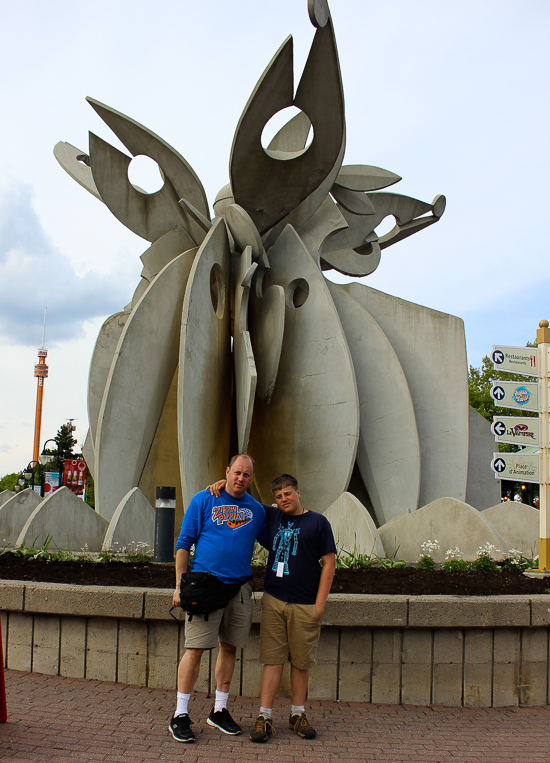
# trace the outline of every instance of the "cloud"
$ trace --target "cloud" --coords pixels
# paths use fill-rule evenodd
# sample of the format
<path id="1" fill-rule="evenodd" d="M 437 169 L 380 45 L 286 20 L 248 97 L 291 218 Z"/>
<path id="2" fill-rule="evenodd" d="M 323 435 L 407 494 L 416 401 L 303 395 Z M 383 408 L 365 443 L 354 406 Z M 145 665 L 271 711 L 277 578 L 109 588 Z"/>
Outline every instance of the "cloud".
<path id="1" fill-rule="evenodd" d="M 120 263 L 108 274 L 92 270 L 78 276 L 69 257 L 57 248 L 42 226 L 33 204 L 33 190 L 31 185 L 0 174 L 0 339 L 9 344 L 37 346 L 41 342 L 44 306 L 48 306 L 47 321 L 47 337 L 56 342 L 82 336 L 84 321 L 100 316 L 109 315 L 121 309 L 131 299 L 132 289 L 128 273 Z"/>

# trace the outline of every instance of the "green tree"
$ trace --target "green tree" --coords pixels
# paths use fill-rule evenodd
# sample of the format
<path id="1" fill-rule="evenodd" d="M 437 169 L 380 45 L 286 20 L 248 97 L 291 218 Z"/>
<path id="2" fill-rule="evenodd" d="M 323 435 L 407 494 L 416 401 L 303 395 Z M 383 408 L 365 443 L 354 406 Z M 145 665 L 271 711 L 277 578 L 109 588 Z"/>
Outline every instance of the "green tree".
<path id="1" fill-rule="evenodd" d="M 72 434 L 73 430 L 72 423 L 69 422 L 61 425 L 54 438 L 58 446 L 59 453 L 63 459 L 72 458 L 82 455 L 72 453 L 77 441 Z M 58 450 L 46 449 L 45 453 L 52 456 L 51 460 L 45 465 L 46 471 L 57 471 L 59 466 L 58 461 Z"/>
<path id="2" fill-rule="evenodd" d="M 480 369 L 470 365 L 468 374 L 469 384 L 469 404 L 474 408 L 492 424 L 494 415 L 509 415 L 529 417 L 537 417 L 537 412 L 521 410 L 511 412 L 497 405 L 490 394 L 493 381 L 514 381 L 518 382 L 537 381 L 537 377 L 531 377 L 495 370 L 489 356 L 484 356 Z M 499 443 L 499 452 L 516 452 L 519 447 L 515 445 Z M 537 347 L 536 343 L 526 342 L 527 347 Z"/>
<path id="3" fill-rule="evenodd" d="M 14 487 L 18 480 L 20 474 L 14 473 L 6 475 L 0 479 L 0 492 L 7 490 L 13 491 Z"/>
<path id="4" fill-rule="evenodd" d="M 95 509 L 95 484 L 89 468 L 87 470 L 87 479 L 86 490 L 85 501 L 90 507 Z"/>
<path id="5" fill-rule="evenodd" d="M 68 423 L 66 424 L 62 424 L 54 439 L 57 442 L 62 458 L 74 457 L 73 449 L 77 442 L 77 440 L 72 436 L 73 428 L 72 423 Z"/>

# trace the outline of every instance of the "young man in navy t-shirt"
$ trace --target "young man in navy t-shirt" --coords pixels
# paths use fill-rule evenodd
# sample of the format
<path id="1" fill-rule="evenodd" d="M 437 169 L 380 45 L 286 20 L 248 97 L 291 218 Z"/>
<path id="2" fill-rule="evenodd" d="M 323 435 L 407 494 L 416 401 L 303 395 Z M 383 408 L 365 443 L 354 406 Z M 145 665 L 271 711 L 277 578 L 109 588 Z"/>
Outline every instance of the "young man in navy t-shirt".
<path id="1" fill-rule="evenodd" d="M 300 502 L 300 492 L 297 480 L 292 476 L 285 474 L 274 480 L 271 487 L 278 508 L 264 506 L 266 513 L 267 537 L 257 538 L 269 551 L 264 588 L 260 643 L 260 661 L 264 664 L 262 680 L 260 711 L 250 737 L 253 742 L 265 742 L 275 733 L 272 721 L 273 704 L 281 679 L 284 666 L 290 656 L 292 702 L 288 726 L 299 736 L 306 739 L 313 739 L 317 734 L 309 723 L 304 710 L 310 669 L 315 663 L 315 655 L 320 632 L 320 620 L 323 614 L 335 571 L 335 544 L 330 523 L 323 515 L 303 508 Z"/>

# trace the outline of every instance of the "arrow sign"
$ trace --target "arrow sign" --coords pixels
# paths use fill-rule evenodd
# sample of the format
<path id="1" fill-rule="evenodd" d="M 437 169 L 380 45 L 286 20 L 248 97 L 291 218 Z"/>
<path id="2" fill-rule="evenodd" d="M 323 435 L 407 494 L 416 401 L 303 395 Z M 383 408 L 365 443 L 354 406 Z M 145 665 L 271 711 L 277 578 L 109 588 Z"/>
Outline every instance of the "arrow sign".
<path id="1" fill-rule="evenodd" d="M 491 390 L 491 395 L 495 400 L 500 401 L 505 398 L 505 393 L 504 389 L 500 386 L 494 386 Z"/>
<path id="2" fill-rule="evenodd" d="M 539 417 L 514 417 L 494 416 L 491 430 L 495 437 L 495 441 L 500 442 L 512 443 L 518 445 L 524 445 L 537 446 L 539 443 Z"/>
<path id="3" fill-rule="evenodd" d="M 522 382 L 501 381 L 497 382 L 493 382 L 490 394 L 498 406 L 539 412 L 538 393 L 538 383 L 530 382 Z"/>
<path id="4" fill-rule="evenodd" d="M 491 464 L 492 469 L 499 474 L 501 474 L 506 468 L 506 464 L 505 460 L 500 457 L 499 457 L 495 459 L 494 458 Z"/>
<path id="5" fill-rule="evenodd" d="M 539 454 L 522 454 L 521 451 L 517 453 L 493 453 L 494 457 L 491 463 L 491 467 L 495 473 L 495 479 L 503 479 L 515 482 L 528 482 L 539 483 Z"/>
<path id="6" fill-rule="evenodd" d="M 506 432 L 506 425 L 501 421 L 497 421 L 493 423 L 491 429 L 492 433 L 497 437 L 503 436 Z"/>
<path id="7" fill-rule="evenodd" d="M 499 346 L 493 345 L 491 359 L 495 369 L 529 376 L 538 376 L 538 352 L 537 348 Z"/>

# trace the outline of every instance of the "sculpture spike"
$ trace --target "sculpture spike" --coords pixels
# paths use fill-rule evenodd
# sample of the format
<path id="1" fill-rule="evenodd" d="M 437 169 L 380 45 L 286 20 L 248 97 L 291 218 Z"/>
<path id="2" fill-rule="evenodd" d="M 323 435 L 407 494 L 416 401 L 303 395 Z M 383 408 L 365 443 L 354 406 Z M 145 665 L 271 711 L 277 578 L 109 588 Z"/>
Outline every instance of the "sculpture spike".
<path id="1" fill-rule="evenodd" d="M 205 191 L 197 175 L 184 158 L 171 146 L 152 131 L 129 117 L 90 97 L 86 97 L 87 101 L 103 120 L 113 131 L 133 156 L 145 155 L 157 162 L 164 177 L 169 179 L 174 188 L 179 199 L 184 198 L 206 217 L 210 219 Z"/>
<path id="2" fill-rule="evenodd" d="M 292 39 L 288 39 L 278 52 L 260 79 L 239 121 L 233 143 L 230 165 L 231 184 L 235 201 L 246 210 L 262 235 L 279 222 L 284 221 L 297 208 L 316 193 L 299 220 L 292 220 L 293 224 L 300 225 L 313 215 L 328 192 L 342 161 L 345 136 L 343 92 L 333 27 L 329 19 L 325 27 L 317 30 L 295 98 L 292 100 Z M 314 138 L 308 149 L 287 160 L 270 155 L 261 145 L 261 135 L 266 122 L 278 111 L 293 104 L 305 113 L 313 126 Z M 325 189 L 324 184 L 330 177 L 330 185 Z"/>

